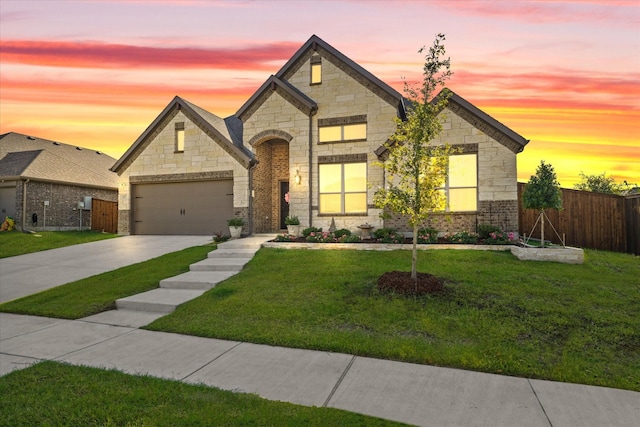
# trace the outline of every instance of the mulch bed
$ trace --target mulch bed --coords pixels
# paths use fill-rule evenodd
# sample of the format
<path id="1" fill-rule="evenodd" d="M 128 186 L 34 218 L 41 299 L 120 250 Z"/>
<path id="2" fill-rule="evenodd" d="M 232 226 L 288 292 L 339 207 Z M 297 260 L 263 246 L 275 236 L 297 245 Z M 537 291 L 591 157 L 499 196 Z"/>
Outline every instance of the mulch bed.
<path id="1" fill-rule="evenodd" d="M 387 292 L 405 295 L 414 295 L 437 294 L 445 290 L 443 281 L 435 276 L 427 273 L 417 273 L 417 288 L 410 272 L 392 271 L 383 274 L 377 281 L 377 287 L 382 292 Z"/>

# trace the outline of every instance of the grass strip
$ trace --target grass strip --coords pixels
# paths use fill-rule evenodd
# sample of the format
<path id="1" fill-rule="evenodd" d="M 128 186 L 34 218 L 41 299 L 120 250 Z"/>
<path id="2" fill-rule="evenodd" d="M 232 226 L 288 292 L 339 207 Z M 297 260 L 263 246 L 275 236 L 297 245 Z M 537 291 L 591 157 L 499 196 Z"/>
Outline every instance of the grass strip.
<path id="1" fill-rule="evenodd" d="M 0 233 L 0 258 L 4 258 L 52 249 L 118 237 L 117 234 L 102 233 L 94 231 L 50 231 L 35 233 L 25 233 L 17 231 Z"/>
<path id="2" fill-rule="evenodd" d="M 0 304 L 0 311 L 12 313 L 69 319 L 77 319 L 115 308 L 115 303 L 117 299 L 133 295 L 157 288 L 160 280 L 178 275 L 188 271 L 190 264 L 203 260 L 215 247 L 211 245 L 193 247 L 160 256 L 156 258 L 93 276 L 50 289 L 36 294 Z"/>
<path id="3" fill-rule="evenodd" d="M 62 426 L 209 426 L 236 425 L 291 426 L 398 426 L 402 424 L 331 408 L 308 407 L 281 402 L 269 401 L 250 394 L 235 393 L 201 385 L 193 385 L 145 376 L 136 376 L 94 368 L 73 366 L 52 362 L 44 362 L 26 369 L 12 372 L 0 379 L 0 425 L 9 426 L 51 425 Z"/>
<path id="4" fill-rule="evenodd" d="M 282 346 L 332 351 L 378 358 L 444 366 L 525 377 L 607 386 L 640 391 L 640 291 L 640 263 L 638 257 L 610 252 L 586 251 L 584 265 L 572 265 L 548 262 L 520 261 L 506 252 L 451 250 L 426 251 L 419 254 L 419 271 L 445 278 L 448 291 L 442 295 L 413 298 L 380 294 L 376 289 L 376 279 L 386 271 L 410 269 L 411 255 L 408 251 L 376 252 L 372 251 L 288 250 L 262 248 L 242 271 L 196 299 L 179 306 L 175 312 L 148 325 L 147 329 Z"/>

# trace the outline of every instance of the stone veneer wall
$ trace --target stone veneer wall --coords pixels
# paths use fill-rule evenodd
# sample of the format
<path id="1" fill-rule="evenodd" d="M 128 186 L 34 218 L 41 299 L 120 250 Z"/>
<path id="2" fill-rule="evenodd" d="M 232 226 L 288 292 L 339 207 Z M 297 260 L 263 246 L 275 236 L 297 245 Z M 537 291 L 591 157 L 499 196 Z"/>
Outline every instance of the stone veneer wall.
<path id="1" fill-rule="evenodd" d="M 181 176 L 193 177 L 199 174 L 231 171 L 234 183 L 233 190 L 233 196 L 234 212 L 244 212 L 244 221 L 248 224 L 249 188 L 249 172 L 241 165 L 215 141 L 180 111 L 175 111 L 174 114 L 169 114 L 150 137 L 143 150 L 128 166 L 119 178 L 119 187 L 118 198 L 119 216 L 118 233 L 127 235 L 130 231 L 131 201 L 131 185 L 130 180 L 135 181 L 137 176 L 144 176 L 146 181 L 153 181 L 153 176 L 159 176 L 161 181 L 172 181 L 171 175 L 177 180 Z M 185 137 L 184 152 L 176 152 L 175 141 L 175 123 L 184 123 Z"/>
<path id="2" fill-rule="evenodd" d="M 309 166 L 309 118 L 275 91 L 244 123 L 244 137 L 247 142 L 261 132 L 271 129 L 283 131 L 292 136 L 289 149 L 290 214 L 299 216 L 303 228 L 311 225 L 327 229 L 334 218 L 337 227 L 358 231 L 357 226 L 366 222 L 378 227 L 382 226 L 381 211 L 372 205 L 373 195 L 378 187 L 383 185 L 383 169 L 372 164 L 378 160 L 373 151 L 385 142 L 395 129 L 393 118 L 397 116 L 397 107 L 385 101 L 342 69 L 323 57 L 322 62 L 322 83 L 310 85 L 310 57 L 292 75 L 287 76 L 288 82 L 317 102 L 318 111 L 311 119 L 311 127 L 312 162 Z M 365 156 L 367 164 L 367 181 L 370 186 L 367 197 L 368 211 L 365 215 L 353 216 L 322 216 L 318 214 L 318 157 L 342 156 L 341 155 Z M 318 144 L 318 120 L 354 116 L 357 115 L 366 116 L 367 124 L 367 139 L 363 141 L 343 142 Z M 311 197 L 312 213 L 309 221 L 309 177 L 311 177 Z M 302 179 L 300 185 L 295 185 L 293 177 L 298 169 Z M 260 152 L 254 148 L 258 161 L 263 162 Z"/>
<path id="3" fill-rule="evenodd" d="M 108 201 L 117 201 L 117 190 L 91 188 L 65 184 L 31 181 L 27 185 L 26 214 L 26 230 L 43 230 L 43 225 L 48 230 L 56 231 L 63 230 L 80 230 L 80 213 L 77 209 L 78 202 L 83 201 L 85 196 Z M 16 227 L 22 230 L 23 181 L 18 181 L 16 187 Z M 82 229 L 91 229 L 91 210 L 82 210 Z M 37 227 L 32 225 L 32 213 L 37 213 L 38 219 Z M 45 214 L 44 201 L 50 201 L 50 206 L 46 208 L 46 225 L 45 221 Z"/>

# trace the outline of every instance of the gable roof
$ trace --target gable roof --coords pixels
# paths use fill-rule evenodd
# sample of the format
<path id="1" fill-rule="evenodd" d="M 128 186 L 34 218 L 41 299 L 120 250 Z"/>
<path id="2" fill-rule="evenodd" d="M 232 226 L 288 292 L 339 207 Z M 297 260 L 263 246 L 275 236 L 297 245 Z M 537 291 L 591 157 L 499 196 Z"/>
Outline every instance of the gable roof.
<path id="1" fill-rule="evenodd" d="M 298 50 L 276 74 L 271 76 L 238 111 L 236 115 L 241 118 L 251 114 L 266 99 L 265 92 L 269 90 L 276 90 L 281 89 L 281 93 L 285 98 L 289 95 L 288 100 L 307 115 L 314 113 L 317 108 L 316 103 L 297 89 L 288 83 L 289 78 L 315 53 L 317 53 L 387 102 L 397 108 L 399 117 L 405 118 L 404 100 L 401 94 L 317 36 L 313 34 Z"/>
<path id="2" fill-rule="evenodd" d="M 98 151 L 16 133 L 10 132 L 0 136 L 0 178 L 7 180 L 28 179 L 98 188 L 117 189 L 118 181 L 117 175 L 109 170 L 115 159 Z"/>
<path id="3" fill-rule="evenodd" d="M 434 97 L 434 100 L 439 99 L 445 90 L 450 94 L 446 108 L 450 110 L 456 114 L 476 128 L 492 138 L 516 154 L 521 152 L 529 141 L 511 129 L 482 111 L 466 100 L 449 89 L 445 88 Z M 387 145 L 386 144 L 377 148 L 374 152 L 380 159 L 385 160 L 388 153 Z M 407 104 L 407 111 L 410 111 L 410 100 L 406 100 Z"/>
<path id="4" fill-rule="evenodd" d="M 451 94 L 447 107 L 449 109 L 478 129 L 494 139 L 515 153 L 521 152 L 529 141 L 511 129 L 487 114 L 454 92 L 449 90 Z"/>
<path id="5" fill-rule="evenodd" d="M 241 140 L 237 137 L 238 125 L 234 120 L 225 120 L 175 95 L 174 98 L 110 169 L 118 174 L 129 166 L 149 144 L 154 137 L 178 111 L 182 111 L 187 117 L 212 139 L 220 145 L 225 151 L 246 168 L 256 163 L 254 155 L 243 146 Z"/>
<path id="6" fill-rule="evenodd" d="M 236 116 L 242 120 L 252 114 L 267 100 L 271 93 L 275 92 L 279 94 L 295 107 L 307 116 L 313 115 L 317 110 L 317 103 L 299 90 L 289 83 L 277 77 L 272 75 L 261 86 L 252 96 L 249 100 L 244 103 L 237 112 Z"/>

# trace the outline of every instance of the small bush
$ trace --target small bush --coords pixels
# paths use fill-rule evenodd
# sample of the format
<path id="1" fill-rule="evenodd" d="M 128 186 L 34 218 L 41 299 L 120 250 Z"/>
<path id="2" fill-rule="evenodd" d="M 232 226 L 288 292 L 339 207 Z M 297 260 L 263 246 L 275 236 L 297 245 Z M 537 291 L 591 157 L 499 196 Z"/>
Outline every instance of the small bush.
<path id="1" fill-rule="evenodd" d="M 449 234 L 444 236 L 446 240 L 451 243 L 464 244 L 473 244 L 477 243 L 478 237 L 477 233 L 471 233 L 467 231 L 461 231 L 451 235 Z"/>
<path id="2" fill-rule="evenodd" d="M 322 228 L 312 227 L 308 227 L 303 230 L 302 233 L 305 238 L 309 236 L 312 233 L 317 233 L 322 232 Z"/>
<path id="3" fill-rule="evenodd" d="M 242 218 L 234 218 L 227 220 L 227 225 L 231 227 L 240 227 L 244 226 L 244 222 Z"/>
<path id="4" fill-rule="evenodd" d="M 507 233 L 499 230 L 498 231 L 489 233 L 489 236 L 485 240 L 485 244 L 494 245 L 498 245 L 515 244 L 517 241 L 515 233 L 511 232 Z"/>
<path id="5" fill-rule="evenodd" d="M 376 240 L 382 243 L 392 243 L 396 244 L 400 243 L 404 243 L 404 236 L 395 229 L 391 228 L 379 228 L 374 233 Z"/>
<path id="6" fill-rule="evenodd" d="M 333 233 L 329 232 L 324 232 L 320 231 L 318 232 L 310 232 L 308 236 L 306 237 L 306 241 L 312 243 L 336 243 L 337 241 Z"/>
<path id="7" fill-rule="evenodd" d="M 280 242 L 291 242 L 296 241 L 296 236 L 287 234 L 281 234 L 276 236 L 275 241 Z"/>
<path id="8" fill-rule="evenodd" d="M 285 219 L 285 225 L 300 225 L 300 222 L 298 216 L 287 216 Z"/>
<path id="9" fill-rule="evenodd" d="M 350 230 L 346 229 L 340 229 L 333 232 L 333 233 L 336 238 L 339 239 L 344 236 L 349 236 L 352 234 Z"/>
<path id="10" fill-rule="evenodd" d="M 339 242 L 344 243 L 359 243 L 362 241 L 360 237 L 360 236 L 352 234 L 348 235 L 343 235 L 339 240 Z"/>
<path id="11" fill-rule="evenodd" d="M 499 232 L 501 228 L 488 224 L 482 224 L 477 227 L 478 235 L 480 239 L 487 239 L 491 233 Z"/>
<path id="12" fill-rule="evenodd" d="M 422 244 L 426 244 L 437 243 L 438 235 L 438 231 L 433 228 L 422 228 L 418 230 L 418 243 Z"/>

